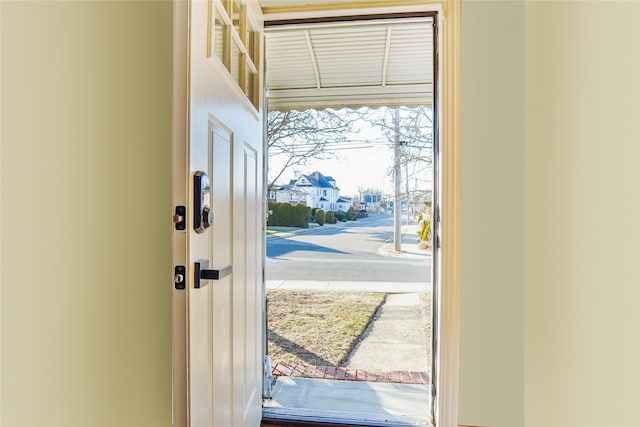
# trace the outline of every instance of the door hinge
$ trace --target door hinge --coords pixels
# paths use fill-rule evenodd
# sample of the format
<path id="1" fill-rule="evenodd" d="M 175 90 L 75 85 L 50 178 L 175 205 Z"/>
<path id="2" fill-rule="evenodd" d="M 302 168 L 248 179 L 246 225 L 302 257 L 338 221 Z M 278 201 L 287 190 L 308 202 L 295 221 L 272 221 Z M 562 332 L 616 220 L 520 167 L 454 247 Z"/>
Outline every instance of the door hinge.
<path id="1" fill-rule="evenodd" d="M 186 207 L 181 205 L 179 205 L 175 207 L 175 212 L 173 216 L 173 222 L 175 225 L 175 230 L 181 231 L 186 229 Z"/>
<path id="2" fill-rule="evenodd" d="M 185 276 L 186 272 L 185 266 L 183 266 L 177 265 L 179 266 L 175 266 L 174 273 L 174 285 L 176 290 L 184 290 L 186 286 L 185 280 Z"/>

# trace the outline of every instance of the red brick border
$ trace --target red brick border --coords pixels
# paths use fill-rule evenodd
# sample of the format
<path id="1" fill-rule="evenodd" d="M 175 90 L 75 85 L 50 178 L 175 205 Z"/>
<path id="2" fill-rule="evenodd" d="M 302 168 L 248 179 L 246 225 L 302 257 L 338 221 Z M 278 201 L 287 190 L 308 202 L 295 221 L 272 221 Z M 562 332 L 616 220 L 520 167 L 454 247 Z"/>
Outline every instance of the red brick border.
<path id="1" fill-rule="evenodd" d="M 281 364 L 276 364 L 272 371 L 274 376 L 287 376 L 308 378 L 355 381 L 362 381 L 413 384 L 430 384 L 430 378 L 426 372 L 406 371 L 369 371 L 358 369 L 327 366 L 308 366 Z"/>

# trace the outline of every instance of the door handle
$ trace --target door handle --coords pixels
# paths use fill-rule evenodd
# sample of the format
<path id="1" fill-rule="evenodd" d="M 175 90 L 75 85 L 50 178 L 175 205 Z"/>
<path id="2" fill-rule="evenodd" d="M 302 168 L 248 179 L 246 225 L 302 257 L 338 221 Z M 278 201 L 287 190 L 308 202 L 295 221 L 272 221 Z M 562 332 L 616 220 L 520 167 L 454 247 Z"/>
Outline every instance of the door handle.
<path id="1" fill-rule="evenodd" d="M 204 285 L 200 282 L 207 280 L 220 280 L 232 273 L 232 265 L 228 265 L 220 269 L 208 269 L 209 265 L 209 260 L 197 260 L 194 265 L 194 288 L 200 288 Z"/>

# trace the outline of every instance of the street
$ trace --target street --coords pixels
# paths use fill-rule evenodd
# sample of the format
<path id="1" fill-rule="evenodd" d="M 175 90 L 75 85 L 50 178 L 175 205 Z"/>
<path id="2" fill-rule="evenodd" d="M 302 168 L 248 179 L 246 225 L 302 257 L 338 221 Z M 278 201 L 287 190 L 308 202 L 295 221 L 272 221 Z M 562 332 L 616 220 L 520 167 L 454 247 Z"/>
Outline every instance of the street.
<path id="1" fill-rule="evenodd" d="M 406 282 L 429 282 L 431 275 L 431 257 L 429 252 L 412 257 L 394 256 L 385 256 L 379 252 L 384 244 L 393 241 L 393 218 L 389 215 L 379 214 L 349 222 L 342 225 L 321 227 L 293 237 L 271 239 L 267 240 L 266 280 L 300 280 Z M 404 244 L 408 241 L 417 243 L 417 236 L 404 234 L 403 239 Z"/>

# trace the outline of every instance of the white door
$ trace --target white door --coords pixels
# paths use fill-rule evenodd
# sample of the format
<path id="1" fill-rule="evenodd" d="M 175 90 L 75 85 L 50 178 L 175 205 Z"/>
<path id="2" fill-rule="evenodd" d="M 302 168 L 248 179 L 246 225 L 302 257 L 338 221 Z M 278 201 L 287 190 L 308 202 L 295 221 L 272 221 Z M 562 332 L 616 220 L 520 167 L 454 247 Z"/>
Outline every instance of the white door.
<path id="1" fill-rule="evenodd" d="M 174 289 L 174 389 L 184 389 L 186 396 L 182 405 L 176 391 L 174 408 L 176 425 L 205 426 L 259 426 L 261 417 L 263 347 L 262 343 L 263 267 L 262 225 L 263 219 L 263 163 L 260 59 L 262 23 L 259 9 L 256 4 L 239 0 L 194 0 L 176 5 L 176 31 L 185 33 L 185 37 L 175 36 L 176 74 L 184 76 L 182 100 L 186 108 L 183 144 L 186 150 L 181 161 L 180 134 L 174 133 L 174 163 L 182 161 L 184 165 L 180 174 L 180 164 L 174 164 L 174 179 L 184 184 L 174 189 L 174 196 L 183 189 L 186 211 L 186 230 L 174 242 L 174 261 L 185 260 L 185 290 Z M 180 129 L 180 108 L 174 109 L 174 128 Z M 181 51 L 188 59 L 188 68 L 180 66 Z M 218 280 L 203 279 L 218 274 Z M 205 186 L 201 196 L 196 190 Z M 181 355 L 181 343 L 187 348 Z"/>

